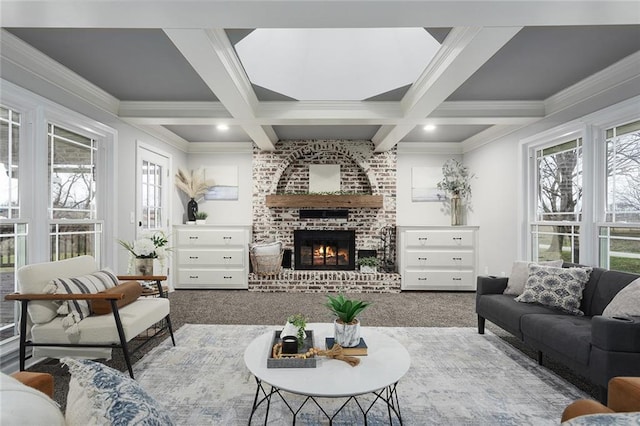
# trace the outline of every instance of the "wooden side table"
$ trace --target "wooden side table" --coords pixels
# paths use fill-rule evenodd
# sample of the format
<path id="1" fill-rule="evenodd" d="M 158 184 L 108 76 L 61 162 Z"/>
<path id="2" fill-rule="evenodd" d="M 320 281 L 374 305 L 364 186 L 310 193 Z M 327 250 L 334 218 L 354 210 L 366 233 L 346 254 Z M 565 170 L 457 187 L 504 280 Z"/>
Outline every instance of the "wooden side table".
<path id="1" fill-rule="evenodd" d="M 142 296 L 157 296 L 165 298 L 169 297 L 168 296 L 168 286 L 162 284 L 162 282 L 167 280 L 167 275 L 151 275 L 147 276 L 137 275 L 119 275 L 117 278 L 120 280 L 150 281 L 155 281 L 156 285 L 156 289 L 150 289 L 144 288 L 143 291 Z"/>

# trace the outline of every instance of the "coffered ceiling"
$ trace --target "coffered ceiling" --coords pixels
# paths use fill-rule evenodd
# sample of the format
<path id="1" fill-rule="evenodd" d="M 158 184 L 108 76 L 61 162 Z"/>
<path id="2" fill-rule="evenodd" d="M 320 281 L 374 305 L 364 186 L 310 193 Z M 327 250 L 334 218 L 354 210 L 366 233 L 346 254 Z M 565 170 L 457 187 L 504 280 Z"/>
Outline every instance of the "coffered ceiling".
<path id="1" fill-rule="evenodd" d="M 257 1 L 235 0 L 186 1 L 106 1 L 78 0 L 0 1 L 2 78 L 21 84 L 26 77 L 19 70 L 27 68 L 34 73 L 188 152 L 208 144 L 252 142 L 262 149 L 271 151 L 280 139 L 371 139 L 379 151 L 388 150 L 400 142 L 450 146 L 462 153 L 590 97 L 596 91 L 640 75 L 640 3 L 635 1 L 433 1 L 371 0 L 315 1 L 309 0 Z M 354 95 L 322 89 L 302 100 L 305 87 L 315 89 L 328 82 L 333 88 L 365 84 L 375 88 Z M 323 53 L 320 76 L 302 66 L 318 53 Z M 405 29 L 418 41 L 413 48 L 400 36 L 382 30 Z M 323 29 L 320 41 L 300 35 L 300 29 Z M 258 39 L 277 28 L 278 39 Z M 347 32 L 343 29 L 381 29 L 374 32 Z M 299 89 L 290 92 L 286 84 L 295 82 Z M 333 47 L 322 45 L 323 39 L 334 41 Z M 339 57 L 340 46 L 346 51 L 347 59 Z M 427 123 L 437 126 L 431 131 L 422 129 Z M 257 75 L 271 74 L 271 81 Z M 431 53 L 427 43 L 436 47 Z"/>

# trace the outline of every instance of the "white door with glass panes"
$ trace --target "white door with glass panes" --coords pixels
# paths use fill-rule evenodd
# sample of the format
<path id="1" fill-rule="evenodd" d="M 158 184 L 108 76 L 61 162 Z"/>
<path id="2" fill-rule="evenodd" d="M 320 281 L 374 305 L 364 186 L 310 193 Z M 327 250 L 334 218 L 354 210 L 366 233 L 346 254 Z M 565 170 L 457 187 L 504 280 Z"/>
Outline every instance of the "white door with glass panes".
<path id="1" fill-rule="evenodd" d="M 136 239 L 144 238 L 156 234 L 162 233 L 168 237 L 169 221 L 169 208 L 170 202 L 168 198 L 170 182 L 169 174 L 170 166 L 170 160 L 169 156 L 154 149 L 139 143 L 137 149 L 137 168 L 136 215 Z M 155 261 L 154 272 L 166 274 L 168 263 L 165 258 L 160 261 Z"/>

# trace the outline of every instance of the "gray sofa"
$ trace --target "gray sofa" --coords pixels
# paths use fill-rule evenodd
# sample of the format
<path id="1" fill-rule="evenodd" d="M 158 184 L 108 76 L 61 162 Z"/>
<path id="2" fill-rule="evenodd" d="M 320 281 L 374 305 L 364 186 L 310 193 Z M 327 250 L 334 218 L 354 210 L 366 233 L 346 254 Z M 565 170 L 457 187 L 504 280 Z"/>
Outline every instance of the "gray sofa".
<path id="1" fill-rule="evenodd" d="M 483 335 L 486 319 L 514 335 L 538 352 L 538 362 L 542 364 L 543 354 L 565 365 L 589 380 L 600 388 L 600 399 L 605 400 L 608 381 L 615 376 L 640 376 L 640 317 L 610 318 L 600 316 L 604 309 L 619 291 L 640 276 L 634 274 L 594 268 L 585 287 L 580 309 L 584 312 L 584 316 L 573 315 L 537 304 L 520 303 L 514 300 L 516 296 L 502 294 L 507 285 L 508 278 L 480 276 L 477 281 L 476 310 L 478 318 L 478 332 Z M 576 266 L 564 263 L 563 267 Z"/>

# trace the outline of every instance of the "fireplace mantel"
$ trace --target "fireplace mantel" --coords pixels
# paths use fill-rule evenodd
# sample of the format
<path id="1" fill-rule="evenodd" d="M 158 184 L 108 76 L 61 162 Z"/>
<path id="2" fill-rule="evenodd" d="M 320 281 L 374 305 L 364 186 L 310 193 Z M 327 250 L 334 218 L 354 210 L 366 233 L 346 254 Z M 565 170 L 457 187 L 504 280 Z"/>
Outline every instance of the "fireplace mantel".
<path id="1" fill-rule="evenodd" d="M 304 208 L 318 207 L 361 208 L 383 208 L 383 195 L 360 195 L 356 194 L 340 195 L 301 194 L 286 194 L 284 195 L 266 195 L 266 207 L 281 207 Z"/>

